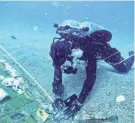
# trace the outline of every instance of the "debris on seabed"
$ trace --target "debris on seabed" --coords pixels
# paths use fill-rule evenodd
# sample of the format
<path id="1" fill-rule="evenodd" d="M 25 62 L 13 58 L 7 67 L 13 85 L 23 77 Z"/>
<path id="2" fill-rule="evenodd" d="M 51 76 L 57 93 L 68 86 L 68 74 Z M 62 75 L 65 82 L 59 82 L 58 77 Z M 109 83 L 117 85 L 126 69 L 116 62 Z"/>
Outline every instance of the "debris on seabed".
<path id="1" fill-rule="evenodd" d="M 23 80 L 21 76 L 18 76 L 18 75 L 15 69 L 10 66 L 9 63 L 4 60 L 3 61 L 1 58 L 0 63 L 4 64 L 5 68 L 6 69 L 9 74 L 10 72 L 10 76 L 12 77 L 9 77 L 5 78 L 4 76 L 0 76 L 0 80 L 2 80 L 2 84 L 6 86 L 7 87 L 13 87 L 11 88 L 19 94 L 23 94 L 24 93 Z"/>
<path id="2" fill-rule="evenodd" d="M 116 102 L 119 103 L 125 101 L 125 97 L 122 95 L 116 97 Z"/>
<path id="3" fill-rule="evenodd" d="M 13 85 L 14 78 L 5 78 L 2 82 L 2 84 L 8 87 L 12 87 Z"/>
<path id="4" fill-rule="evenodd" d="M 1 75 L 0 76 L 0 81 L 4 80 L 5 77 Z"/>
<path id="5" fill-rule="evenodd" d="M 4 91 L 1 87 L 0 90 L 0 102 L 9 97 L 9 96 L 6 91 Z"/>
<path id="6" fill-rule="evenodd" d="M 100 123 L 104 121 L 105 122 L 114 123 L 118 123 L 118 116 L 117 115 L 113 115 L 109 117 L 107 117 L 107 115 L 105 113 L 101 112 L 102 113 L 92 114 L 84 114 L 80 116 L 78 115 L 77 114 L 74 118 L 75 121 L 79 121 L 79 123 Z"/>
<path id="7" fill-rule="evenodd" d="M 19 120 L 25 117 L 25 114 L 21 113 L 13 113 L 15 114 L 11 115 L 11 119 L 14 120 Z"/>
<path id="8" fill-rule="evenodd" d="M 37 116 L 41 118 L 44 123 L 48 118 L 49 116 L 49 114 L 47 114 L 44 110 L 44 109 L 39 108 L 37 112 L 36 111 Z"/>

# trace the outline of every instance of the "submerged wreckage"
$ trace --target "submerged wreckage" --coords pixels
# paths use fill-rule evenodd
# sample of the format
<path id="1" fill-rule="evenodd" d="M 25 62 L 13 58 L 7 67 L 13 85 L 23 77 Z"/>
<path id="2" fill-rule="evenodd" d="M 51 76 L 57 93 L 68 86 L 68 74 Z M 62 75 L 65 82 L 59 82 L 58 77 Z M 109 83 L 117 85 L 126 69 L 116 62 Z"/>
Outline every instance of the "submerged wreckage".
<path id="1" fill-rule="evenodd" d="M 1 109 L 0 118 L 0 123 L 70 123 L 68 122 L 75 123 L 118 123 L 118 117 L 116 116 L 106 117 L 104 114 L 103 116 L 96 114 L 98 115 L 88 114 L 88 113 L 80 115 L 76 115 L 73 119 L 64 119 L 54 113 L 60 114 L 60 113 L 55 106 L 51 104 L 54 103 L 49 99 L 45 93 L 40 87 L 40 84 L 38 87 L 38 83 L 34 82 L 34 79 L 24 70 L 15 63 L 15 60 L 10 57 L 10 55 L 6 54 L 2 51 L 0 53 L 0 105 L 0 111 Z"/>
<path id="2" fill-rule="evenodd" d="M 44 123 L 45 121 L 50 123 L 51 121 L 50 116 L 49 118 L 49 113 L 52 109 L 51 104 L 48 100 L 44 95 L 43 93 L 35 83 L 20 69 L 19 68 L 8 56 L 3 53 L 2 54 L 2 58 L 0 55 L 0 111 L 1 109 L 0 116 L 0 123 Z"/>

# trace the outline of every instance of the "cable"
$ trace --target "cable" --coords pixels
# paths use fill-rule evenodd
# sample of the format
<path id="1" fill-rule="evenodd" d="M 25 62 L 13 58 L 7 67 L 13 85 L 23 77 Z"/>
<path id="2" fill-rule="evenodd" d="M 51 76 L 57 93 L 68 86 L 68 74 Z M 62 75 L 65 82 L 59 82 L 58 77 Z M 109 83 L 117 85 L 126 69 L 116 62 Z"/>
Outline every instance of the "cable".
<path id="1" fill-rule="evenodd" d="M 24 68 L 23 67 L 13 56 L 11 56 L 9 52 L 1 45 L 0 44 L 0 48 L 13 60 L 25 73 L 36 83 L 45 94 L 53 104 L 54 101 L 53 100 L 46 91 L 44 88 L 43 90 L 43 88 L 33 76 Z"/>

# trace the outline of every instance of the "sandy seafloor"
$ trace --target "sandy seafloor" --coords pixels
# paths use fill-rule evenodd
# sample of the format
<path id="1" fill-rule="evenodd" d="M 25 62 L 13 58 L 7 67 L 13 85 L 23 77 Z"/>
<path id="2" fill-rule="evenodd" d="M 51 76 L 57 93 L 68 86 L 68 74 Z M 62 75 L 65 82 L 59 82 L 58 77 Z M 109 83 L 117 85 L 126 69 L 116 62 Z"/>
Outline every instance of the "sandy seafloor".
<path id="1" fill-rule="evenodd" d="M 134 108 L 133 110 L 134 98 L 133 92 L 134 88 L 134 80 L 133 76 L 134 72 L 134 69 L 132 68 L 129 73 L 125 74 L 126 75 L 117 73 L 114 69 L 105 63 L 98 63 L 97 73 L 97 77 L 96 82 L 87 100 L 82 108 L 83 109 L 79 112 L 87 111 L 85 112 L 91 112 L 95 114 L 100 112 L 104 112 L 105 113 L 109 116 L 116 114 L 119 118 L 119 123 L 133 123 L 134 121 L 133 115 Z M 53 37 L 53 35 L 39 32 L 38 31 L 30 33 L 14 33 L 14 36 L 16 36 L 17 40 L 13 40 L 10 36 L 13 35 L 12 31 L 6 30 L 1 30 L 0 33 L 0 45 L 4 46 L 7 51 L 32 75 L 41 84 L 44 89 L 46 89 L 49 94 L 53 99 L 55 97 L 54 96 L 52 92 L 53 70 L 52 61 L 49 55 L 49 50 Z M 63 75 L 63 81 L 65 88 L 66 96 L 64 97 L 67 97 L 74 93 L 79 94 L 83 85 L 83 84 L 85 77 L 85 71 L 83 65 L 81 65 L 80 69 L 76 75 Z M 125 97 L 125 101 L 118 103 L 116 101 L 116 97 L 120 95 L 124 95 Z M 124 50 L 124 44 L 123 44 L 119 47 L 122 47 L 120 51 L 124 53 L 129 51 L 128 50 L 130 49 L 126 48 Z M 127 56 L 127 54 L 124 55 Z"/>

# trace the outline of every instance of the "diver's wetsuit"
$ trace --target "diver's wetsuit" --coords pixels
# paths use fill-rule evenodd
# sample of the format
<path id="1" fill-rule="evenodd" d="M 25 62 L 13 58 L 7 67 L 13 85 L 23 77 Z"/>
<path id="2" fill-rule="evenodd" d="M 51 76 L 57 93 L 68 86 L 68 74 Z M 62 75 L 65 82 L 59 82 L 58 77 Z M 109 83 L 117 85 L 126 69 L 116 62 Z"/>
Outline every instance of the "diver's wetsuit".
<path id="1" fill-rule="evenodd" d="M 105 33 L 103 29 L 103 33 L 102 31 L 99 31 L 105 35 L 101 37 L 100 38 L 98 30 L 97 32 L 87 36 L 82 40 L 75 39 L 73 40 L 77 40 L 78 43 L 79 41 L 80 49 L 84 50 L 83 51 L 83 55 L 82 59 L 86 61 L 86 67 L 85 65 L 86 75 L 86 79 L 85 79 L 83 87 L 79 96 L 78 99 L 80 103 L 83 103 L 90 92 L 95 82 L 96 78 L 96 72 L 98 56 L 102 57 L 99 59 L 105 59 L 103 60 L 111 65 L 119 72 L 125 73 L 129 71 L 133 63 L 134 59 L 134 57 L 130 57 L 130 58 L 122 62 L 120 61 L 124 60 L 120 53 L 116 48 L 113 48 L 106 42 L 110 40 L 112 36 L 110 32 Z M 69 56 L 71 52 L 70 45 L 64 39 L 63 41 L 59 41 L 52 44 L 50 54 L 53 60 L 54 70 L 54 84 L 61 85 L 62 83 L 62 75 L 61 64 L 62 66 L 67 59 L 68 61 L 68 54 Z M 111 55 L 114 54 L 116 55 Z M 109 57 L 110 56 L 112 57 Z"/>

